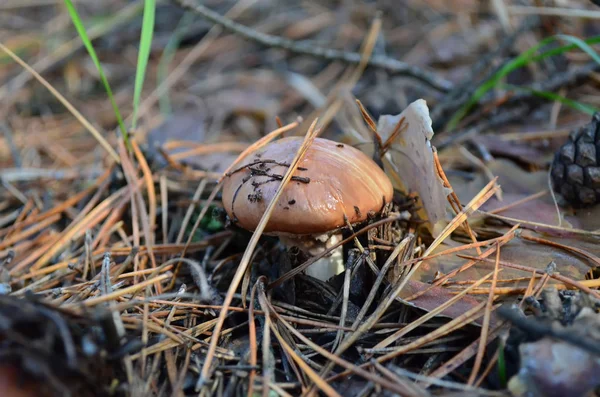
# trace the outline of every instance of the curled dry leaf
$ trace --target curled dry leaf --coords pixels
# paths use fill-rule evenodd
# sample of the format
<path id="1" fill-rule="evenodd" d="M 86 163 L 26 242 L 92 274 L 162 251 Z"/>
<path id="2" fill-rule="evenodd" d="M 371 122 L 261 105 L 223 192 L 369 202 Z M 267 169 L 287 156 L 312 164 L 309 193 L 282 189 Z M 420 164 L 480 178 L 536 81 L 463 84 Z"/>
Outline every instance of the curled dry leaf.
<path id="1" fill-rule="evenodd" d="M 391 135 L 400 120 L 404 117 L 407 126 L 395 139 L 383 159 L 385 169 L 393 183 L 395 188 L 407 192 L 417 192 L 421 200 L 424 214 L 433 228 L 437 222 L 445 220 L 446 202 L 446 196 L 450 193 L 449 189 L 445 188 L 441 179 L 438 175 L 434 163 L 432 147 L 430 141 L 434 134 L 428 108 L 425 100 L 420 99 L 410 104 L 400 115 L 382 115 L 378 121 L 377 130 L 381 137 L 382 141 L 386 141 Z"/>

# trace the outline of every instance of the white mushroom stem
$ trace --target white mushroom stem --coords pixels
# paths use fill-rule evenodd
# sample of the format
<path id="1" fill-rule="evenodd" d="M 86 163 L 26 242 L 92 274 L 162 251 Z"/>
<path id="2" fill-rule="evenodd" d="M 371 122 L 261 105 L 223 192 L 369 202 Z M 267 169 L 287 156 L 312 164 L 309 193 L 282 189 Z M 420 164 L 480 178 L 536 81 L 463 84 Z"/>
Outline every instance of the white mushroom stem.
<path id="1" fill-rule="evenodd" d="M 321 254 L 342 240 L 342 235 L 339 233 L 331 235 L 327 234 L 298 236 L 284 235 L 280 235 L 280 241 L 285 245 L 289 247 L 297 247 L 305 253 L 313 257 Z M 344 271 L 343 250 L 342 245 L 332 251 L 330 254 L 318 260 L 306 269 L 306 274 L 322 281 L 326 281 Z"/>

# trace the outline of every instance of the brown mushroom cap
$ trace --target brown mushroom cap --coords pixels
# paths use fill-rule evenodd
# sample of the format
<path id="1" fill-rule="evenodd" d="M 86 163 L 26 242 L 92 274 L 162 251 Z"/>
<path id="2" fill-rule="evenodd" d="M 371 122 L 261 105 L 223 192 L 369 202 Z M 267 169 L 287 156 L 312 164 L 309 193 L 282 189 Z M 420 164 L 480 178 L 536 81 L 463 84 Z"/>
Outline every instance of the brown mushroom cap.
<path id="1" fill-rule="evenodd" d="M 393 188 L 387 176 L 373 160 L 357 149 L 326 139 L 316 138 L 301 161 L 293 177 L 284 190 L 266 226 L 265 233 L 280 234 L 313 234 L 329 232 L 345 225 L 344 213 L 351 224 L 365 221 L 370 212 L 380 212 L 385 204 L 391 201 Z M 223 194 L 223 204 L 230 217 L 240 226 L 248 230 L 255 229 L 279 186 L 282 178 L 303 141 L 302 137 L 288 137 L 270 143 L 242 161 L 237 169 L 224 179 Z"/>

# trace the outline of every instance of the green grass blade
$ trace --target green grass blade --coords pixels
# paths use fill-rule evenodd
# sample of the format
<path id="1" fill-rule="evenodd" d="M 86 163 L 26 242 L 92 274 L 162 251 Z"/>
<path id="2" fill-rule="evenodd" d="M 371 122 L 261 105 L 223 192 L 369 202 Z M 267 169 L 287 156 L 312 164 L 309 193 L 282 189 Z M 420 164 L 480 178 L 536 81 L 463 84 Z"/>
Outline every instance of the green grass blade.
<path id="1" fill-rule="evenodd" d="M 502 79 L 504 79 L 508 74 L 517 69 L 523 67 L 532 62 L 536 62 L 551 56 L 561 54 L 574 49 L 578 48 L 585 52 L 595 61 L 600 63 L 600 57 L 590 46 L 590 44 L 600 43 L 600 36 L 595 36 L 589 39 L 583 40 L 573 36 L 563 35 L 556 35 L 545 39 L 541 41 L 536 45 L 521 54 L 506 64 L 494 75 L 477 88 L 467 103 L 460 108 L 453 116 L 447 124 L 447 130 L 454 130 L 458 124 L 479 101 L 485 94 L 499 85 Z M 569 42 L 570 44 L 548 50 L 540 54 L 536 55 L 539 49 L 557 40 Z"/>
<path id="2" fill-rule="evenodd" d="M 81 39 L 97 69 L 110 101 L 114 111 L 126 145 L 129 149 L 130 146 L 128 132 L 124 124 L 123 119 L 116 103 L 114 96 L 92 44 L 88 36 L 84 26 L 71 0 L 64 0 L 66 6 L 73 23 Z"/>
<path id="3" fill-rule="evenodd" d="M 137 117 L 141 96 L 144 81 L 153 38 L 155 18 L 155 11 L 156 7 L 155 0 L 145 0 L 144 7 L 143 21 L 140 40 L 140 46 L 138 56 L 137 67 L 135 79 L 133 106 L 132 128 L 135 129 L 137 122 Z"/>
<path id="4" fill-rule="evenodd" d="M 557 101 L 575 110 L 580 111 L 589 115 L 592 115 L 600 110 L 596 107 L 573 100 L 570 99 L 549 91 L 536 90 L 528 87 L 523 87 L 511 85 L 503 84 L 502 87 L 510 90 L 519 91 L 529 92 L 538 97 L 554 101 Z"/>
<path id="5" fill-rule="evenodd" d="M 499 381 L 502 388 L 505 388 L 507 385 L 507 374 L 505 356 L 504 347 L 504 343 L 502 339 L 500 339 L 498 350 L 497 368 Z"/>
<path id="6" fill-rule="evenodd" d="M 533 62 L 552 56 L 562 54 L 569 51 L 576 49 L 578 46 L 574 44 L 567 45 L 561 46 L 545 51 L 539 55 L 535 56 L 530 60 Z M 583 40 L 576 38 L 575 39 L 579 40 L 587 45 L 600 43 L 600 36 L 593 36 L 593 37 Z M 560 35 L 561 36 L 575 38 L 572 36 Z M 554 38 L 552 37 L 545 40 L 550 40 L 550 41 Z"/>
<path id="7" fill-rule="evenodd" d="M 591 47 L 583 40 L 577 37 L 572 36 L 568 35 L 561 34 L 554 36 L 558 39 L 571 43 L 589 55 L 596 63 L 600 64 L 600 57 L 596 51 Z"/>

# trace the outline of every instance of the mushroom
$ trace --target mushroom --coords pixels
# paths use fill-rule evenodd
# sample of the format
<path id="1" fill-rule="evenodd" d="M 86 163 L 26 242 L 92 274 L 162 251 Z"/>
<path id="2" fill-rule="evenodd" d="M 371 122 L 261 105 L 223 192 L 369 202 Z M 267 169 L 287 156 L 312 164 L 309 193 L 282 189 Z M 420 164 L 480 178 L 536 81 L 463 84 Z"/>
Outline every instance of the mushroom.
<path id="1" fill-rule="evenodd" d="M 292 178 L 285 188 L 264 230 L 265 234 L 279 236 L 281 242 L 288 247 L 296 246 L 310 256 L 316 256 L 340 240 L 340 229 L 346 226 L 346 218 L 350 224 L 360 223 L 381 212 L 385 205 L 391 201 L 393 193 L 392 184 L 381 168 L 370 158 L 359 150 L 347 145 L 317 137 L 305 154 Z M 268 144 L 243 160 L 237 169 L 228 174 L 223 183 L 223 204 L 232 222 L 245 229 L 252 231 L 257 227 L 267 207 L 274 196 L 286 171 L 303 141 L 302 137 L 287 137 Z M 307 274 L 325 281 L 343 271 L 342 254 L 334 251 L 332 255 L 338 257 L 336 261 L 317 261 L 306 270 Z"/>

